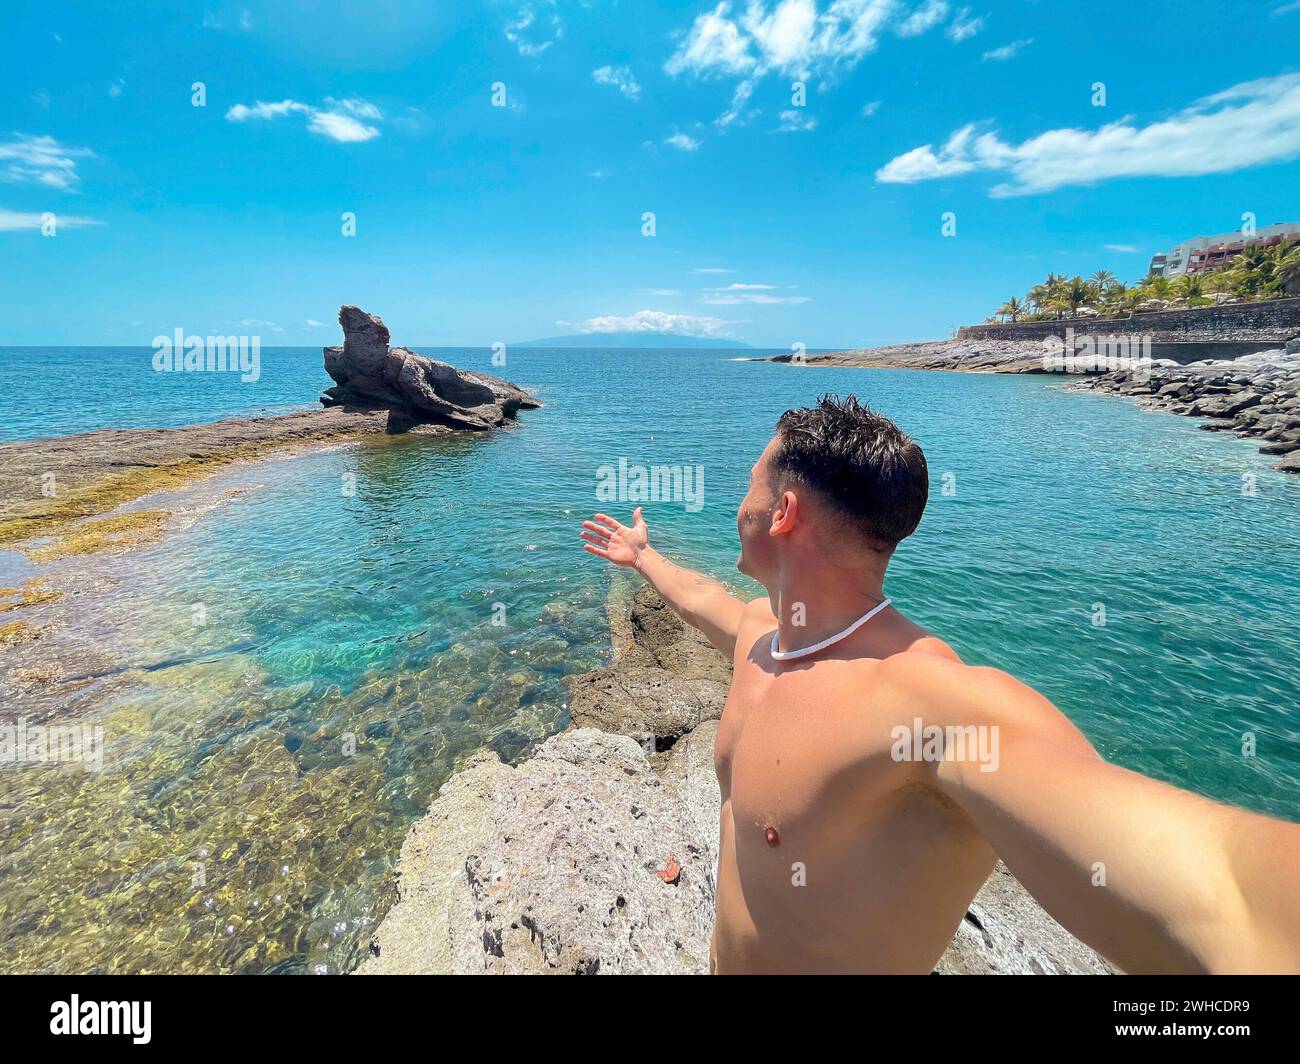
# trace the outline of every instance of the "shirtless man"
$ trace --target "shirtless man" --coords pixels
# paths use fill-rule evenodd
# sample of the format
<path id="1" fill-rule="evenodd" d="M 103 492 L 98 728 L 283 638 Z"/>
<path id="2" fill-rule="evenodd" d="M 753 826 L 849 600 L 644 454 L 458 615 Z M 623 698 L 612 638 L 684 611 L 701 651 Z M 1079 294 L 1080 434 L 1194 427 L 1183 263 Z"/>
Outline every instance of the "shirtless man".
<path id="1" fill-rule="evenodd" d="M 639 507 L 630 528 L 600 513 L 584 524 L 585 550 L 643 574 L 672 608 L 733 660 L 733 681 L 716 738 L 715 761 L 722 796 L 716 920 L 711 951 L 714 972 L 929 973 L 998 857 L 1064 927 L 1127 972 L 1300 972 L 1300 826 L 1224 806 L 1107 763 L 1059 710 L 1033 690 L 997 669 L 966 666 L 944 642 L 884 603 L 884 572 L 896 545 L 917 528 L 929 493 L 924 454 L 893 423 L 856 402 L 826 397 L 814 408 L 788 411 L 756 463 L 738 512 L 739 570 L 764 585 L 768 597 L 744 604 L 715 581 L 672 564 L 652 549 Z"/>

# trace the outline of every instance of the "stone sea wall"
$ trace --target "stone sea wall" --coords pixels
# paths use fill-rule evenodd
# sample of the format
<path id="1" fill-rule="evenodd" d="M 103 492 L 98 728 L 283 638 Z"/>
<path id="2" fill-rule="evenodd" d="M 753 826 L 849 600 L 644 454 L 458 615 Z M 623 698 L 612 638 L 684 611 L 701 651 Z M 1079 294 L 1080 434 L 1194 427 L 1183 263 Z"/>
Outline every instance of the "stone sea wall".
<path id="1" fill-rule="evenodd" d="M 1076 333 L 1105 334 L 1142 334 L 1157 343 L 1188 341 L 1244 341 L 1279 342 L 1300 335 L 1300 297 L 1274 300 L 1203 308 L 1134 313 L 1125 318 L 1077 318 L 1051 321 L 972 325 L 959 328 L 957 338 L 961 340 L 1037 340 L 1062 336 L 1068 327 Z"/>
<path id="2" fill-rule="evenodd" d="M 707 974 L 714 912 L 720 796 L 713 765 L 713 744 L 730 677 L 730 663 L 676 617 L 651 588 L 643 587 L 628 608 L 610 609 L 615 654 L 612 664 L 575 680 L 570 708 L 574 726 L 542 744 L 531 757 L 512 767 L 489 752 L 471 758 L 448 782 L 404 842 L 398 867 L 398 901 L 381 923 L 359 974 L 438 973 Z M 1000 863 L 976 897 L 936 970 L 940 974 L 1109 973 L 1106 962 L 1059 927 Z"/>

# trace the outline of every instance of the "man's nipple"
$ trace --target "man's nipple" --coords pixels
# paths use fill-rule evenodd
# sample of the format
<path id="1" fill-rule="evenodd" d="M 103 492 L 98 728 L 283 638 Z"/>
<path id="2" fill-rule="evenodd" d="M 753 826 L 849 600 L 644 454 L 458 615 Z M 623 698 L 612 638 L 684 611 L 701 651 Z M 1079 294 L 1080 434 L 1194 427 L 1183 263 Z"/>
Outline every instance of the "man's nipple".
<path id="1" fill-rule="evenodd" d="M 769 846 L 775 848 L 779 846 L 780 842 L 780 838 L 779 833 L 775 827 L 771 825 L 767 825 L 764 829 L 763 833 L 765 840 Z"/>

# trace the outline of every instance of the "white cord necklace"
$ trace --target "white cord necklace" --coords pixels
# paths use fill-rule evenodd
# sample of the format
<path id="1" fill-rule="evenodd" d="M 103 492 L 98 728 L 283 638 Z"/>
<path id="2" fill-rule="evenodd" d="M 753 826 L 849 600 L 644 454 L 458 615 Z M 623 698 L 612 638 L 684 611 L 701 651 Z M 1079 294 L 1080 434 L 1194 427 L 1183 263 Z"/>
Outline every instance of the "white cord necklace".
<path id="1" fill-rule="evenodd" d="M 891 605 L 891 598 L 885 598 L 864 615 L 842 631 L 806 648 L 781 652 L 778 648 L 778 640 L 779 632 L 774 632 L 771 644 L 771 657 L 778 662 L 802 658 L 818 652 L 848 637 L 879 613 Z"/>

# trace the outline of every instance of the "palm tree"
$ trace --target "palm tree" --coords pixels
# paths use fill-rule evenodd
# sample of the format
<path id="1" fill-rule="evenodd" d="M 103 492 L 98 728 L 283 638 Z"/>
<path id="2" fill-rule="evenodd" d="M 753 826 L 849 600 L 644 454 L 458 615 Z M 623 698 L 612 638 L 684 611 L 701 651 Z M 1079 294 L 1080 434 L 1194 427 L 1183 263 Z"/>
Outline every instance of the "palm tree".
<path id="1" fill-rule="evenodd" d="M 1090 279 L 1092 284 L 1102 293 L 1106 292 L 1110 287 L 1116 283 L 1116 277 L 1112 272 L 1104 269 L 1099 269 Z"/>
<path id="2" fill-rule="evenodd" d="M 1278 248 L 1279 254 L 1274 264 L 1274 277 L 1283 296 L 1300 295 L 1300 242 Z"/>
<path id="3" fill-rule="evenodd" d="M 1172 292 L 1173 284 L 1168 277 L 1161 275 L 1153 275 L 1144 286 L 1153 298 L 1167 300 Z"/>
<path id="4" fill-rule="evenodd" d="M 1019 317 L 1024 311 L 1024 306 L 1017 297 L 1012 296 L 998 309 L 997 313 L 1005 317 L 1009 316 L 1012 323 L 1018 322 Z"/>
<path id="5" fill-rule="evenodd" d="M 1245 299 L 1253 299 L 1268 293 L 1274 267 L 1267 249 L 1258 244 L 1252 244 L 1245 247 L 1243 251 L 1232 258 L 1225 268 L 1230 280 L 1233 294 Z"/>
<path id="6" fill-rule="evenodd" d="M 1062 296 L 1068 304 L 1072 314 L 1077 314 L 1078 308 L 1085 303 L 1090 302 L 1093 297 L 1093 287 L 1080 276 L 1077 275 L 1069 281 L 1065 283 Z"/>
<path id="7" fill-rule="evenodd" d="M 1122 282 L 1115 280 L 1105 289 L 1104 304 L 1108 313 L 1114 316 L 1122 316 L 1132 302 L 1134 291 Z"/>
<path id="8" fill-rule="evenodd" d="M 1203 305 L 1209 301 L 1204 298 L 1206 287 L 1204 276 L 1194 274 L 1187 274 L 1180 277 L 1173 286 L 1178 297 L 1186 300 L 1189 307 Z"/>

